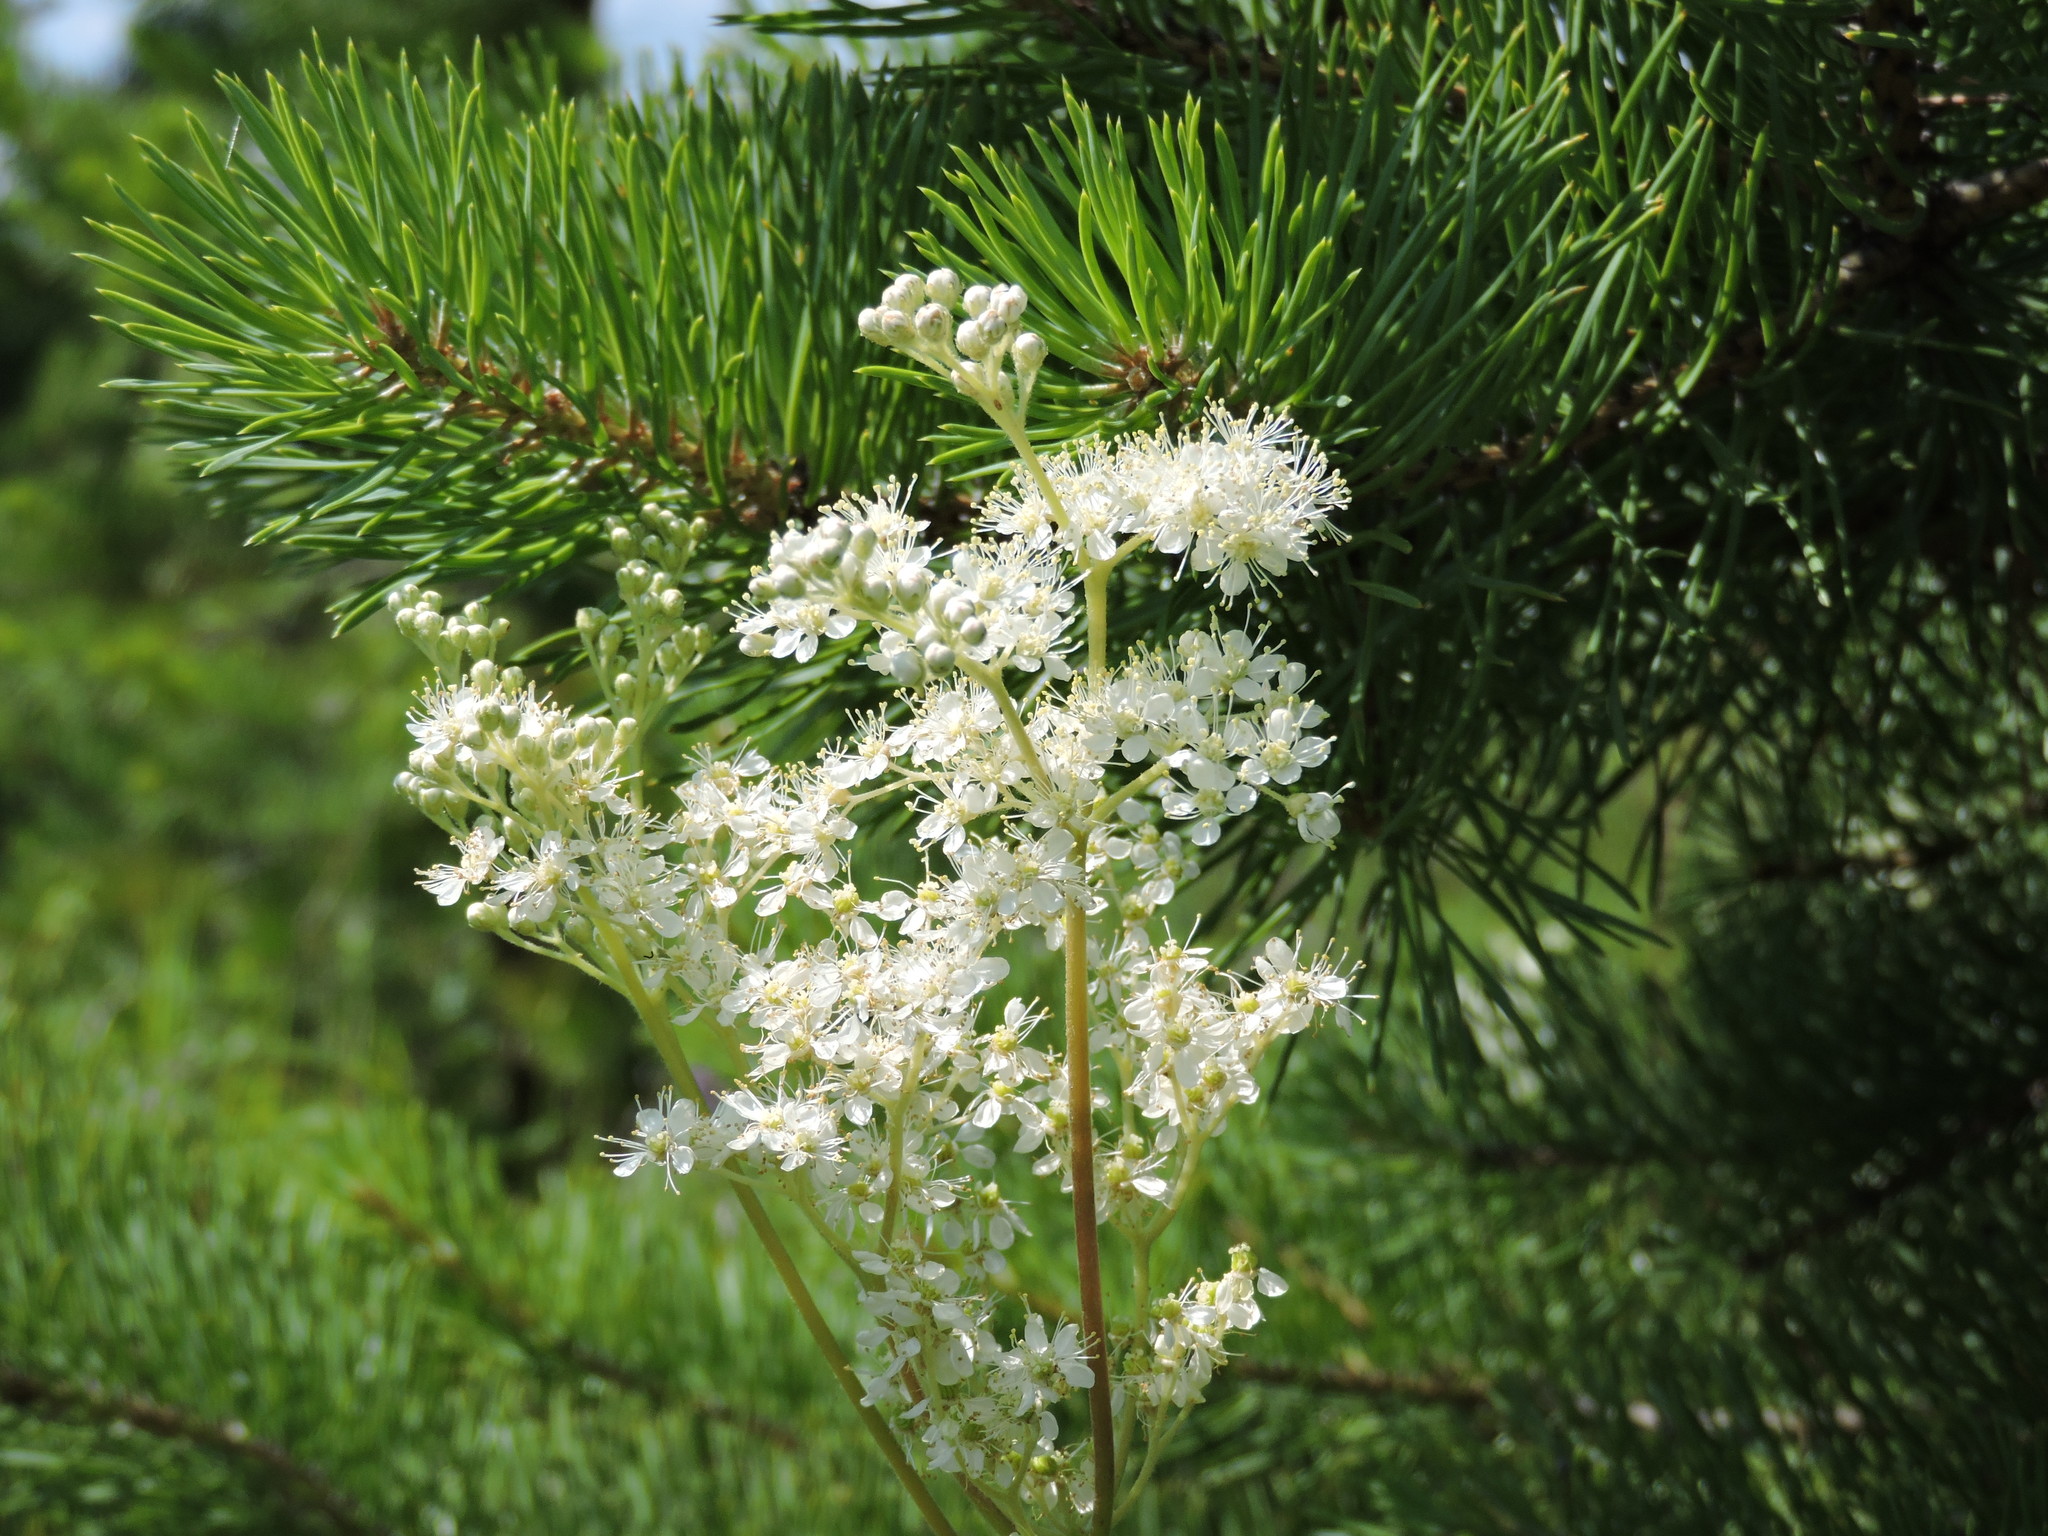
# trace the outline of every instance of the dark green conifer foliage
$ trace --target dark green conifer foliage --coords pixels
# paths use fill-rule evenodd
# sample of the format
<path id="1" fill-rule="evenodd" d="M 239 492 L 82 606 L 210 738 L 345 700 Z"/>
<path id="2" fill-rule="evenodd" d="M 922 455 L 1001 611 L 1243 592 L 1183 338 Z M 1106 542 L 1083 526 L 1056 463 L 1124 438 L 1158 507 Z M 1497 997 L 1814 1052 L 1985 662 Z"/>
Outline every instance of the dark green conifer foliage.
<path id="1" fill-rule="evenodd" d="M 726 595 L 772 527 L 893 474 L 951 524 L 996 454 L 852 329 L 887 272 L 935 260 L 1024 284 L 1049 343 L 1047 437 L 1184 419 L 1210 400 L 1288 409 L 1327 444 L 1355 490 L 1343 552 L 1260 599 L 1260 619 L 1323 672 L 1351 821 L 1336 851 L 1313 860 L 1251 831 L 1218 849 L 1186 912 L 1229 946 L 1302 922 L 1363 952 L 1377 999 L 1357 1033 L 1303 1042 L 1252 1134 L 1228 1142 L 1184 1243 L 1189 1266 L 1247 1237 L 1296 1287 L 1159 1481 L 1140 1530 L 1417 1532 L 2032 1531 L 2048 1522 L 2048 996 L 2041 364 L 2048 353 L 2048 12 L 1996 0 L 1208 4 L 829 2 L 760 26 L 945 47 L 944 62 L 873 72 L 732 73 L 628 103 L 558 99 L 497 69 L 373 69 L 340 49 L 273 84 L 228 84 L 228 113 L 104 231 L 124 334 L 178 366 L 141 383 L 223 511 L 308 563 L 345 566 L 333 610 L 346 627 L 404 578 L 518 595 L 533 659 L 560 655 L 608 515 L 678 492 L 718 520 L 702 597 Z M 270 1061 L 237 1105 L 189 990 L 133 1022 L 66 967 L 10 968 L 3 1153 L 25 1198 L 0 1212 L 0 1421 L 34 1500 L 94 1521 L 83 1467 L 125 1468 L 105 1530 L 175 1529 L 189 1506 L 239 1529 L 910 1529 L 709 1200 L 625 1200 L 578 1155 L 511 1200 L 491 1127 L 423 1116 L 388 1079 L 327 1098 Z M 779 680 L 727 650 L 678 729 L 808 734 L 866 695 L 840 654 Z M 1165 598 L 1123 609 L 1166 630 Z"/>

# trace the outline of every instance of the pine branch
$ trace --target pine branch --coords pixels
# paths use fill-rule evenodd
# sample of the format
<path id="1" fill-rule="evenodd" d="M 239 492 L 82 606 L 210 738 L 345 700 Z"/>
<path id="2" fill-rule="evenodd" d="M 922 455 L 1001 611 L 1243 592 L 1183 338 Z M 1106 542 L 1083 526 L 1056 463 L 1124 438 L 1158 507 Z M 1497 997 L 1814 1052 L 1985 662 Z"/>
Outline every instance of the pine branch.
<path id="1" fill-rule="evenodd" d="M 1723 343 L 1713 361 L 1700 372 L 1696 363 L 1643 378 L 1605 401 L 1562 450 L 1563 458 L 1578 459 L 1615 436 L 1648 423 L 1668 400 L 1689 400 L 1753 377 L 1769 361 L 1795 346 L 1826 318 L 1837 318 L 1845 306 L 1924 269 L 1970 235 L 1998 221 L 2048 202 L 2048 158 L 1940 183 L 1930 191 L 1926 213 L 1914 232 L 1900 239 L 1874 235 L 1845 253 L 1839 262 L 1829 304 L 1815 306 L 1813 321 L 1796 329 L 1787 315 L 1778 323 L 1785 340 L 1773 348 L 1761 323 L 1747 326 Z M 1407 495 L 1419 489 L 1475 490 L 1546 463 L 1558 456 L 1555 435 L 1540 432 L 1507 446 L 1488 446 L 1462 456 L 1448 475 L 1425 467 L 1411 475 Z M 1679 380 L 1693 378 L 1684 396 L 1676 395 Z"/>
<path id="2" fill-rule="evenodd" d="M 353 1499 L 333 1483 L 322 1470 L 298 1459 L 284 1445 L 253 1435 L 241 1420 L 212 1420 L 183 1407 L 36 1374 L 0 1362 L 0 1402 L 31 1412 L 80 1415 L 102 1423 L 125 1423 L 150 1434 L 195 1445 L 232 1460 L 246 1461 L 265 1470 L 279 1486 L 320 1512 L 342 1536 L 392 1536 L 390 1528 L 367 1518 Z"/>
<path id="3" fill-rule="evenodd" d="M 1418 1374 L 1336 1366 L 1302 1366 L 1236 1358 L 1227 1369 L 1230 1377 L 1270 1385 L 1296 1387 L 1324 1393 L 1401 1399 L 1428 1406 L 1447 1406 L 1470 1410 L 1491 1408 L 1493 1383 L 1481 1377 L 1447 1372 Z"/>
<path id="4" fill-rule="evenodd" d="M 1738 1262 L 1745 1273 L 1772 1271 L 1795 1254 L 1838 1236 L 1858 1222 L 1880 1218 L 1902 1197 L 1948 1176 L 1967 1155 L 2002 1138 L 2016 1135 L 2048 1108 L 2048 1077 L 2010 1087 L 1964 1120 L 1952 1132 L 1921 1149 L 1897 1174 L 1874 1187 L 1855 1187 L 1837 1212 L 1799 1228 L 1780 1242 L 1744 1252 Z"/>
<path id="5" fill-rule="evenodd" d="M 512 1339 L 531 1357 L 556 1360 L 576 1371 L 633 1391 L 661 1406 L 682 1408 L 707 1420 L 731 1423 L 755 1436 L 792 1450 L 802 1446 L 802 1437 L 790 1426 L 736 1409 L 714 1396 L 681 1393 L 667 1381 L 552 1329 L 529 1305 L 477 1270 L 450 1238 L 433 1232 L 410 1217 L 380 1191 L 360 1183 L 348 1191 L 354 1202 L 389 1225 L 399 1236 L 419 1250 L 445 1279 L 469 1298 L 486 1319 Z"/>

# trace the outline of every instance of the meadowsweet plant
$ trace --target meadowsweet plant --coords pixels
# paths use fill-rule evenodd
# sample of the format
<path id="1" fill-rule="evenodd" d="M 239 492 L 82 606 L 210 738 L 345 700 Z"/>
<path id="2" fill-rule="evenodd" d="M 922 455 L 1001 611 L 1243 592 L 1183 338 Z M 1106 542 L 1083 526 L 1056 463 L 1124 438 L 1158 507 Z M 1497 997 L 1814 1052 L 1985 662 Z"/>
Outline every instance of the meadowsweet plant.
<path id="1" fill-rule="evenodd" d="M 934 1530 L 952 1530 L 929 1485 L 951 1480 L 1000 1532 L 1106 1531 L 1136 1501 L 1175 1431 L 1281 1282 L 1242 1245 L 1192 1277 L 1155 1275 L 1154 1253 L 1234 1107 L 1257 1099 L 1259 1064 L 1275 1043 L 1343 1011 L 1352 985 L 1341 963 L 1273 939 L 1245 975 L 1226 974 L 1160 914 L 1234 816 L 1283 815 L 1313 844 L 1337 833 L 1337 792 L 1310 783 L 1329 751 L 1305 668 L 1273 650 L 1229 606 L 1309 557 L 1347 493 L 1314 444 L 1284 417 L 1212 410 L 1188 431 L 1136 434 L 1044 458 L 1029 443 L 1025 417 L 1048 348 L 1022 325 L 1026 294 L 937 272 L 899 277 L 858 321 L 863 335 L 932 369 L 999 425 L 1018 457 L 967 541 L 939 548 L 893 484 L 778 534 L 732 621 L 742 651 L 801 662 L 853 640 L 894 696 L 810 762 L 774 764 L 750 748 L 700 755 L 672 787 L 648 782 L 639 748 L 713 641 L 710 625 L 688 619 L 682 578 L 705 529 L 659 504 L 611 527 L 620 605 L 578 617 L 602 705 L 578 715 L 493 658 L 504 624 L 409 586 L 391 597 L 398 623 L 436 663 L 400 789 L 454 838 L 455 861 L 422 873 L 427 890 L 509 941 L 577 967 L 632 1001 L 674 1081 L 605 1152 L 620 1173 L 729 1182 L 841 1385 Z M 1219 608 L 1164 646 L 1109 653 L 1112 572 L 1146 551 L 1165 569 L 1214 590 Z M 1072 1200 L 1076 1313 L 1006 1312 L 1007 1252 L 1063 1203 Z M 850 1357 L 824 1320 L 763 1204 L 768 1194 L 813 1228 L 852 1275 L 868 1318 Z M 857 867 L 863 809 L 907 801 L 921 879 L 890 885 Z M 708 1092 L 684 1056 L 679 1028 L 700 1021 L 750 1064 L 729 1090 Z M 1000 996 L 1019 944 L 1060 952 L 1063 997 Z M 1105 1315 L 1103 1264 L 1128 1265 L 1128 1313 Z"/>

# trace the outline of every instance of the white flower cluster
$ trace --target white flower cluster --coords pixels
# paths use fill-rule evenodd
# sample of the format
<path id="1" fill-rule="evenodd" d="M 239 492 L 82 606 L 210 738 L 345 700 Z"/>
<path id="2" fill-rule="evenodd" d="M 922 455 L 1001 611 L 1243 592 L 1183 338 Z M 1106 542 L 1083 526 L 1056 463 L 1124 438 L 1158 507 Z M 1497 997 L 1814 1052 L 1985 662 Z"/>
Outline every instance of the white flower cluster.
<path id="1" fill-rule="evenodd" d="M 864 337 L 915 358 L 946 378 L 963 394 L 1001 421 L 1021 422 L 1034 384 L 1049 352 L 1043 338 L 1019 327 L 1028 302 L 1022 288 L 1007 284 L 965 286 L 951 269 L 940 269 L 925 276 L 907 272 L 888 285 L 878 305 L 861 311 L 856 322 Z M 1005 373 L 1004 359 L 1011 361 L 1013 371 Z"/>
<path id="2" fill-rule="evenodd" d="M 468 900 L 469 921 L 593 975 L 633 999 L 673 1062 L 675 1027 L 696 1023 L 750 1064 L 736 1085 L 712 1098 L 680 1079 L 606 1154 L 621 1177 L 654 1168 L 671 1187 L 697 1169 L 786 1196 L 850 1267 L 870 1321 L 858 1339 L 860 1382 L 925 1468 L 959 1475 L 1027 1529 L 1065 1530 L 1100 1497 L 1086 1439 L 1062 1438 L 1062 1400 L 1101 1389 L 1097 1362 L 1147 1437 L 1163 1438 L 1279 1282 L 1239 1250 L 1227 1276 L 1152 1298 L 1147 1255 L 1193 1184 L 1201 1150 L 1259 1090 L 1257 1071 L 1273 1044 L 1345 1009 L 1350 979 L 1333 961 L 1273 939 L 1240 977 L 1157 930 L 1158 917 L 1230 819 L 1272 801 L 1311 843 L 1337 834 L 1338 796 L 1302 784 L 1331 754 L 1307 671 L 1241 628 L 1198 628 L 1109 662 L 1105 630 L 1109 572 L 1146 545 L 1209 576 L 1227 596 L 1305 560 L 1343 489 L 1290 423 L 1213 414 L 1184 439 L 1156 433 L 1025 468 L 1029 483 L 990 498 L 978 537 L 941 551 L 892 486 L 777 535 L 734 618 L 742 651 L 803 662 L 866 631 L 868 663 L 896 686 L 894 702 L 808 763 L 776 767 L 751 750 L 699 758 L 665 791 L 644 782 L 638 744 L 706 647 L 705 629 L 684 622 L 687 563 L 704 531 L 657 506 L 611 528 L 622 609 L 578 620 L 606 702 L 591 714 L 567 711 L 492 658 L 503 629 L 478 604 L 447 620 L 435 594 L 404 588 L 392 607 L 442 671 L 410 723 L 416 745 L 398 787 L 451 833 L 456 858 L 420 875 L 444 906 Z M 995 1325 L 1026 1169 L 1067 1189 L 1092 1184 L 1096 1216 L 1137 1254 L 1138 1317 L 1106 1338 L 1035 1311 L 1009 1331 Z M 938 367 L 997 415 L 1021 412 L 1045 348 L 1018 327 L 1025 296 L 1014 287 L 966 288 L 945 271 L 899 279 L 861 329 Z M 1002 950 L 1028 929 L 1081 968 L 1095 1027 L 1063 1038 L 1034 1003 L 992 998 L 1011 972 Z M 924 873 L 906 886 L 860 879 L 851 856 L 861 806 L 905 802 Z"/>
<path id="3" fill-rule="evenodd" d="M 1178 437 L 1163 427 L 1149 435 L 1131 435 L 1107 446 L 1095 444 L 1045 460 L 1044 473 L 1066 514 L 1057 517 L 1043 489 L 1028 481 L 990 497 L 985 517 L 992 530 L 1017 538 L 1056 537 L 1084 560 L 1107 563 L 1142 545 L 1184 559 L 1228 597 L 1237 597 L 1255 582 L 1283 576 L 1291 564 L 1307 564 L 1311 543 L 1331 532 L 1331 514 L 1348 504 L 1348 490 L 1310 439 L 1285 417 L 1255 413 L 1239 418 L 1212 404 L 1194 429 Z"/>

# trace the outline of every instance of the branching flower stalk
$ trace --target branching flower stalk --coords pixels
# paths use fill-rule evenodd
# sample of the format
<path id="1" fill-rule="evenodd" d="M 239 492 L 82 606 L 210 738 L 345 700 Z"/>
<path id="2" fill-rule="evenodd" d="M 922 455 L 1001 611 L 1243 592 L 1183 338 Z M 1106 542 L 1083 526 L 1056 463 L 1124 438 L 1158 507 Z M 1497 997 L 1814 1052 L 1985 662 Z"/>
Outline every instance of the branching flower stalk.
<path id="1" fill-rule="evenodd" d="M 900 277 L 858 321 L 863 334 L 929 367 L 999 424 L 1018 460 L 965 543 L 935 548 L 893 484 L 776 536 L 733 620 L 742 651 L 800 662 L 859 634 L 894 698 L 809 762 L 773 765 L 752 748 L 698 753 L 675 783 L 650 783 L 640 751 L 714 640 L 684 596 L 703 526 L 656 502 L 612 526 L 620 606 L 578 616 L 601 704 L 577 714 L 493 658 L 505 628 L 478 604 L 448 616 L 436 594 L 403 587 L 391 608 L 438 669 L 410 725 L 417 744 L 398 787 L 454 838 L 457 861 L 422 872 L 422 885 L 479 927 L 594 976 L 632 1003 L 675 1082 L 606 1153 L 621 1177 L 656 1169 L 670 1187 L 700 1168 L 729 1183 L 833 1373 L 934 1532 L 953 1530 L 931 1487 L 950 1479 L 996 1531 L 1045 1536 L 1105 1531 L 1137 1502 L 1175 1431 L 1280 1282 L 1240 1244 L 1222 1274 L 1154 1295 L 1154 1256 L 1232 1107 L 1257 1099 L 1259 1065 L 1275 1042 L 1345 1009 L 1351 980 L 1340 962 L 1274 939 L 1244 976 L 1220 973 L 1160 916 L 1229 819 L 1271 804 L 1312 844 L 1335 837 L 1337 795 L 1301 784 L 1329 755 L 1305 669 L 1215 616 L 1161 648 L 1109 653 L 1113 573 L 1142 552 L 1232 601 L 1306 558 L 1347 494 L 1318 451 L 1286 418 L 1212 411 L 1185 435 L 1157 430 L 1041 457 L 1025 427 L 1046 344 L 1021 326 L 1025 294 L 940 272 Z M 1071 1196 L 1080 1323 L 1031 1310 L 999 1333 L 997 1312 L 1036 1177 Z M 770 1217 L 763 1195 L 785 1199 L 850 1274 L 870 1323 L 843 1349 Z M 893 887 L 856 869 L 856 811 L 893 799 L 912 806 L 919 879 Z M 1063 1036 L 1035 998 L 994 996 L 1033 937 L 1061 955 Z M 681 1028 L 702 1023 L 750 1065 L 729 1090 L 708 1093 L 683 1051 Z M 1130 1263 L 1131 1312 L 1110 1318 L 1101 1274 L 1103 1233 L 1116 1235 Z"/>

